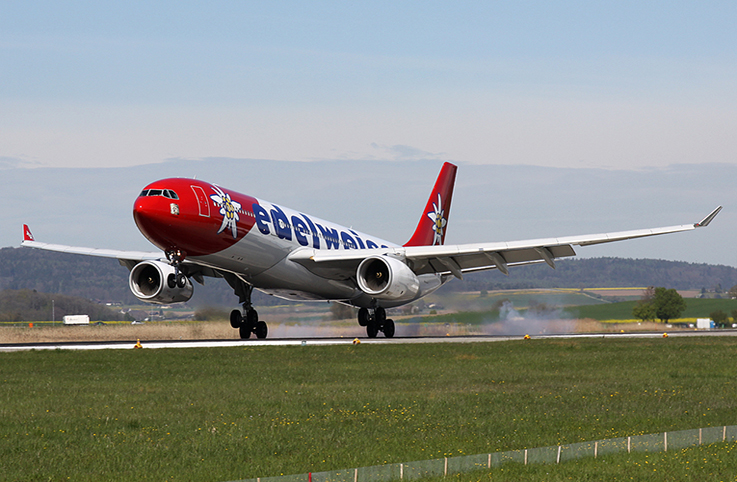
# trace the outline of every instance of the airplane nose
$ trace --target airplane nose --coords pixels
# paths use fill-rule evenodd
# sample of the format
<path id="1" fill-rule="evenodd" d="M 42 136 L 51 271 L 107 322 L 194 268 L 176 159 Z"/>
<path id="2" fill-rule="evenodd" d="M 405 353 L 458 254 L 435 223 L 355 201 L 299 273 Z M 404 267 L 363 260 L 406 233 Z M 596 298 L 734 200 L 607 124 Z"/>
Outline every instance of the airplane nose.
<path id="1" fill-rule="evenodd" d="M 141 233 L 155 245 L 164 250 L 171 248 L 169 241 L 166 236 L 162 236 L 171 225 L 172 220 L 171 209 L 168 205 L 170 203 L 162 203 L 163 199 L 154 197 L 138 197 L 134 203 L 133 212 L 134 221 Z"/>

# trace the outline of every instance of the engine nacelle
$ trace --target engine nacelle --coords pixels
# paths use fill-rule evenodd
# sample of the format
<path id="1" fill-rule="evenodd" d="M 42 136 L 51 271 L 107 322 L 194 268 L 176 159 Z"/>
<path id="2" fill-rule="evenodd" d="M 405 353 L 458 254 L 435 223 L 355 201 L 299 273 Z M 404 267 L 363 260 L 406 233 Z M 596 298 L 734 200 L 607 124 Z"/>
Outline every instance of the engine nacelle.
<path id="1" fill-rule="evenodd" d="M 180 272 L 177 280 L 174 267 L 166 263 L 158 261 L 144 261 L 139 263 L 131 270 L 129 278 L 129 286 L 134 295 L 139 299 L 146 302 L 164 304 L 189 301 L 193 293 L 193 287 L 189 279 Z"/>
<path id="2" fill-rule="evenodd" d="M 416 297 L 419 291 L 420 283 L 413 271 L 402 261 L 391 257 L 378 255 L 364 259 L 360 264 L 357 270 L 357 281 L 361 290 L 374 298 L 398 301 L 408 301 Z"/>

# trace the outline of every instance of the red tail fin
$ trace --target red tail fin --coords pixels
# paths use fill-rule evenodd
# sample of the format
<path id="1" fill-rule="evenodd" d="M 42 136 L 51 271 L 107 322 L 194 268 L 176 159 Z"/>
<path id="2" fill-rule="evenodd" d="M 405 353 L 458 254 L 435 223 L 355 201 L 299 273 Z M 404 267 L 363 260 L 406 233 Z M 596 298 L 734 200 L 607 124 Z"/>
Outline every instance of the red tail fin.
<path id="1" fill-rule="evenodd" d="M 34 241 L 34 238 L 28 226 L 29 225 L 24 224 L 23 227 L 23 231 L 24 241 Z"/>
<path id="2" fill-rule="evenodd" d="M 437 179 L 421 218 L 413 235 L 405 246 L 443 245 L 446 231 L 447 220 L 449 216 L 452 197 L 456 174 L 457 166 L 446 162 L 443 166 Z"/>

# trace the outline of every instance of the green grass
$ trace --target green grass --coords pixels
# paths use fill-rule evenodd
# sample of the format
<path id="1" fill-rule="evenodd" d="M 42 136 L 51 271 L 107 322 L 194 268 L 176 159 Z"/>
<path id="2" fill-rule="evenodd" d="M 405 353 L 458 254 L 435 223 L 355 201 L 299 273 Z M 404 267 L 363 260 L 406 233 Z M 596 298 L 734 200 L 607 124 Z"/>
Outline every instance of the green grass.
<path id="1" fill-rule="evenodd" d="M 4 480 L 225 480 L 320 471 L 545 446 L 662 431 L 735 424 L 737 385 L 734 378 L 737 338 L 708 338 L 639 340 L 539 340 L 487 343 L 420 345 L 370 345 L 190 349 L 71 351 L 0 353 L 0 455 Z"/>
<path id="2" fill-rule="evenodd" d="M 636 300 L 616 303 L 594 305 L 578 306 L 566 309 L 572 316 L 583 318 L 590 318 L 596 320 L 633 319 L 632 310 L 637 303 Z M 697 299 L 690 298 L 685 299 L 687 306 L 685 311 L 682 315 L 683 318 L 704 318 L 708 317 L 710 313 L 717 310 L 721 310 L 728 314 L 733 310 L 737 309 L 737 300 L 727 299 Z"/>

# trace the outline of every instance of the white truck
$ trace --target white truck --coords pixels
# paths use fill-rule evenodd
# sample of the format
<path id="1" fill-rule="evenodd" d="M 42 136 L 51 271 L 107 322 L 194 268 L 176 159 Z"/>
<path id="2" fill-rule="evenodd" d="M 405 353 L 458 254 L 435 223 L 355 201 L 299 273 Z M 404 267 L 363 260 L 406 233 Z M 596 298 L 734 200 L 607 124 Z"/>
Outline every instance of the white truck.
<path id="1" fill-rule="evenodd" d="M 90 320 L 88 315 L 65 315 L 63 318 L 63 325 L 90 325 Z"/>
<path id="2" fill-rule="evenodd" d="M 697 318 L 696 323 L 696 328 L 699 329 L 714 329 L 715 325 L 714 321 L 709 318 Z"/>

